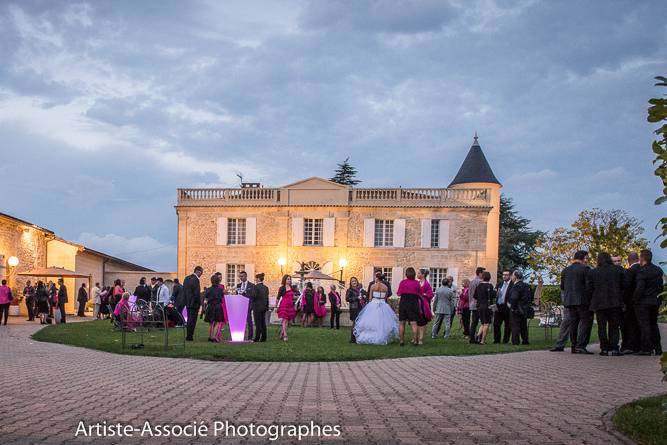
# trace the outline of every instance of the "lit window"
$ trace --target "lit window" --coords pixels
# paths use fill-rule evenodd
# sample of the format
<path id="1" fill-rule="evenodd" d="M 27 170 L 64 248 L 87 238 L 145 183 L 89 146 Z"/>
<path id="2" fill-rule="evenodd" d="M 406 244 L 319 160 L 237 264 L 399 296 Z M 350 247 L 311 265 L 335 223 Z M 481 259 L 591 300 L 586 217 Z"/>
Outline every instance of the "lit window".
<path id="1" fill-rule="evenodd" d="M 228 264 L 227 266 L 226 281 L 225 286 L 228 292 L 236 288 L 236 283 L 240 282 L 239 273 L 245 270 L 245 266 L 242 264 Z"/>
<path id="2" fill-rule="evenodd" d="M 373 275 L 372 279 L 374 280 L 375 279 L 375 275 L 378 271 L 379 272 L 385 276 L 387 282 L 390 283 L 392 282 L 392 267 L 383 267 L 378 266 L 374 267 Z"/>
<path id="3" fill-rule="evenodd" d="M 375 219 L 375 230 L 374 245 L 377 247 L 386 247 L 393 246 L 393 240 L 394 220 L 385 220 Z"/>
<path id="4" fill-rule="evenodd" d="M 431 248 L 438 248 L 439 246 L 439 241 L 440 235 L 439 231 L 440 227 L 440 220 L 434 219 L 432 220 L 431 221 L 431 237 L 430 244 Z"/>
<path id="5" fill-rule="evenodd" d="M 323 238 L 323 219 L 312 219 L 304 218 L 304 237 L 303 246 L 321 246 Z"/>
<path id="6" fill-rule="evenodd" d="M 228 219 L 228 245 L 242 245 L 246 244 L 246 219 Z"/>

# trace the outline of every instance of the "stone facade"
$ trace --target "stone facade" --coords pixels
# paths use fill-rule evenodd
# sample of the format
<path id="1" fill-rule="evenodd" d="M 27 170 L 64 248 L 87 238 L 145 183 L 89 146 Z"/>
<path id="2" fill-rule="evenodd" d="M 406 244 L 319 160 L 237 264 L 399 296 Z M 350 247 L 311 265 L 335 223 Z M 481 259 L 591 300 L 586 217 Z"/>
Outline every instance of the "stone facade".
<path id="1" fill-rule="evenodd" d="M 178 275 L 182 278 L 199 265 L 204 267 L 206 280 L 215 271 L 221 272 L 226 280 L 227 264 L 238 264 L 253 272 L 264 272 L 272 294 L 277 291 L 282 273 L 294 274 L 301 262 L 317 262 L 321 271 L 339 279 L 341 259 L 345 260 L 342 277 L 346 284 L 353 275 L 367 284 L 372 278 L 374 267 L 392 268 L 392 284 L 397 285 L 407 267 L 445 268 L 459 282 L 464 278 L 473 276 L 476 266 L 485 266 L 495 276 L 497 264 L 498 230 L 488 226 L 498 224 L 500 185 L 484 184 L 475 188 L 410 190 L 404 189 L 360 189 L 343 186 L 318 178 L 311 178 L 279 189 L 261 189 L 245 193 L 243 189 L 180 189 L 178 207 Z M 334 221 L 327 240 L 318 246 L 303 246 L 302 218 Z M 376 220 L 394 220 L 395 230 L 402 230 L 399 221 L 405 226 L 404 234 L 390 247 L 374 247 L 372 238 L 375 228 L 367 227 Z M 231 245 L 225 239 L 229 221 L 233 219 L 253 219 L 252 224 L 246 223 L 255 233 L 246 235 L 247 245 Z M 441 234 L 441 247 L 431 247 L 423 232 L 431 220 L 445 220 L 448 233 Z M 282 270 L 278 260 L 285 262 Z M 323 237 L 327 238 L 325 227 Z"/>

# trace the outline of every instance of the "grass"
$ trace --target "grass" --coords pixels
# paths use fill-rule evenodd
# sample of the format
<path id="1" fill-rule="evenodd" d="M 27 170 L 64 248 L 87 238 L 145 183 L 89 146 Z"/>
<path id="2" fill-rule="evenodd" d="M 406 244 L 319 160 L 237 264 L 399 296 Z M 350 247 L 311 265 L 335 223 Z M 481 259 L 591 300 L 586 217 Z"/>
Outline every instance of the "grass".
<path id="1" fill-rule="evenodd" d="M 622 406 L 617 410 L 613 417 L 613 422 L 617 429 L 641 445 L 663 445 L 667 444 L 667 394 L 639 400 Z"/>
<path id="2" fill-rule="evenodd" d="M 163 331 L 153 331 L 144 341 L 145 347 L 141 349 L 122 348 L 121 333 L 113 330 L 109 322 L 103 320 L 47 326 L 33 335 L 33 339 L 40 341 L 67 344 L 120 354 L 191 358 L 207 360 L 295 362 L 300 361 L 346 361 L 419 356 L 456 356 L 501 353 L 544 349 L 552 347 L 558 332 L 555 328 L 553 332 L 554 339 L 545 339 L 543 328 L 537 327 L 537 320 L 532 320 L 529 335 L 531 345 L 491 344 L 481 345 L 469 344 L 458 327 L 447 341 L 441 338 L 431 340 L 429 324 L 423 346 L 415 347 L 409 344 L 410 330 L 406 333 L 407 344 L 401 348 L 397 341 L 386 346 L 349 344 L 350 327 L 332 331 L 328 328 L 303 328 L 294 326 L 289 328 L 289 343 L 278 340 L 278 326 L 272 325 L 268 328 L 268 342 L 247 344 L 208 343 L 208 325 L 198 321 L 194 342 L 164 350 L 161 346 Z M 128 343 L 138 342 L 138 334 L 128 334 Z M 223 336 L 230 338 L 226 328 Z M 172 333 L 176 330 L 170 330 L 170 342 Z"/>

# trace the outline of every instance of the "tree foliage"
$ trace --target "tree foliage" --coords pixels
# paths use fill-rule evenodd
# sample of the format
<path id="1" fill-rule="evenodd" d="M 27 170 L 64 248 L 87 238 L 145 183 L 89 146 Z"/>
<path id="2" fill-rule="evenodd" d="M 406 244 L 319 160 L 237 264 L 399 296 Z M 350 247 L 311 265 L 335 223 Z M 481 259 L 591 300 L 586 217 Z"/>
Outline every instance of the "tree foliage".
<path id="1" fill-rule="evenodd" d="M 662 196 L 658 197 L 655 202 L 656 206 L 667 202 L 667 94 L 664 98 L 654 98 L 649 100 L 650 106 L 648 110 L 648 122 L 662 124 L 654 133 L 657 135 L 657 139 L 652 143 L 652 149 L 656 157 L 653 162 L 656 167 L 654 173 L 661 179 L 663 186 Z M 667 247 L 667 217 L 662 217 L 658 223 L 661 233 L 659 237 L 663 238 L 660 245 L 661 249 Z M 667 77 L 659 76 L 655 78 L 658 82 L 654 85 L 658 86 L 667 87 Z"/>
<path id="2" fill-rule="evenodd" d="M 545 275 L 553 282 L 558 282 L 562 269 L 568 265 L 575 251 L 584 249 L 589 252 L 591 262 L 594 266 L 598 252 L 608 252 L 612 255 L 620 255 L 626 262 L 626 257 L 629 252 L 646 248 L 648 244 L 647 240 L 642 237 L 644 230 L 639 220 L 629 215 L 626 211 L 616 209 L 610 210 L 592 209 L 580 212 L 577 218 L 572 224 L 570 228 L 559 227 L 541 237 L 538 241 L 535 251 L 528 260 L 532 269 Z"/>
<path id="3" fill-rule="evenodd" d="M 350 185 L 354 186 L 363 181 L 356 179 L 357 171 L 349 162 L 349 157 L 344 160 L 344 162 L 338 165 L 338 167 L 335 171 L 334 177 L 330 178 L 331 181 L 341 184 L 346 185 Z"/>
<path id="4" fill-rule="evenodd" d="M 530 228 L 530 220 L 519 215 L 515 208 L 512 198 L 505 195 L 501 195 L 500 202 L 500 223 L 499 256 L 498 271 L 500 274 L 504 270 L 524 270 L 530 267 L 528 259 L 535 249 L 536 243 L 543 233 Z"/>

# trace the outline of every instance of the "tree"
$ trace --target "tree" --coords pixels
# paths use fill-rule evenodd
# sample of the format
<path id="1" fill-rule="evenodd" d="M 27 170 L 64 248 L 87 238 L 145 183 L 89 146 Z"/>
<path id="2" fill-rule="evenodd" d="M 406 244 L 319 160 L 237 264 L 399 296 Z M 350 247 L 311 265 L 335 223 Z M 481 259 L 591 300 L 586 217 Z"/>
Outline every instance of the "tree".
<path id="1" fill-rule="evenodd" d="M 649 100 L 650 106 L 648 110 L 648 122 L 653 123 L 663 123 L 654 133 L 657 135 L 657 139 L 652 143 L 652 149 L 656 157 L 652 163 L 657 166 L 653 173 L 661 179 L 663 186 L 662 196 L 658 197 L 655 202 L 656 206 L 667 202 L 667 94 L 664 98 L 654 98 Z M 661 249 L 667 247 L 667 217 L 662 217 L 658 223 L 662 231 L 658 238 L 663 238 L 660 245 Z M 667 87 L 667 77 L 662 76 L 658 76 L 656 86 Z"/>
<path id="2" fill-rule="evenodd" d="M 639 220 L 629 215 L 626 211 L 617 209 L 609 210 L 593 209 L 580 212 L 577 219 L 573 223 L 570 228 L 557 228 L 539 239 L 535 251 L 528 261 L 532 269 L 546 274 L 551 281 L 558 282 L 562 269 L 567 266 L 574 252 L 578 250 L 587 250 L 590 256 L 591 264 L 594 265 L 598 252 L 608 252 L 613 255 L 620 255 L 625 262 L 627 253 L 640 250 L 646 248 L 648 244 L 647 240 L 641 236 L 644 230 Z"/>
<path id="3" fill-rule="evenodd" d="M 501 195 L 500 204 L 500 228 L 498 272 L 501 273 L 505 270 L 512 271 L 518 269 L 523 271 L 529 267 L 528 259 L 535 249 L 536 243 L 543 233 L 530 228 L 530 220 L 519 215 L 515 209 L 512 198 L 505 195 Z"/>
<path id="4" fill-rule="evenodd" d="M 353 186 L 359 184 L 361 180 L 356 179 L 357 170 L 349 162 L 349 157 L 344 160 L 344 163 L 339 164 L 337 169 L 335 171 L 335 175 L 330 180 L 337 183 L 345 185 L 351 185 Z"/>

